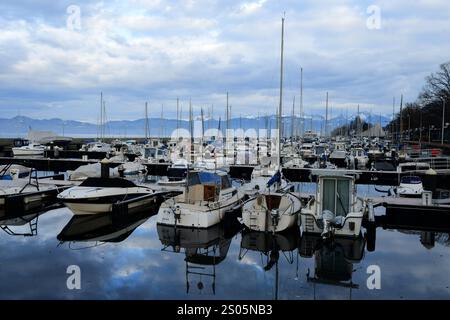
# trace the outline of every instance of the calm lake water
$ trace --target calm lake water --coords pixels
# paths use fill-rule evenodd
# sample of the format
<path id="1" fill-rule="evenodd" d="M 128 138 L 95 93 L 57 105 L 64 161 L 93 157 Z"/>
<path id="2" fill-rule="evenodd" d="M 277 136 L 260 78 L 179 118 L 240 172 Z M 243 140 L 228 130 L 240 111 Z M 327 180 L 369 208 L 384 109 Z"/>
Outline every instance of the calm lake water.
<path id="1" fill-rule="evenodd" d="M 148 212 L 124 219 L 113 219 L 107 216 L 75 219 L 69 209 L 59 208 L 38 216 L 36 230 L 31 230 L 29 224 L 19 227 L 10 227 L 10 231 L 35 234 L 31 236 L 12 235 L 0 230 L 0 299 L 299 299 L 450 299 L 450 241 L 449 234 L 377 228 L 375 250 L 368 251 L 367 237 L 356 240 L 338 240 L 328 245 L 313 237 L 301 237 L 297 229 L 282 235 L 272 236 L 244 231 L 233 219 L 222 225 L 206 230 L 177 229 L 157 226 L 155 213 Z M 67 268 L 71 265 L 79 266 L 81 273 L 81 290 L 67 289 Z M 381 289 L 369 290 L 366 284 L 368 266 L 379 266 L 381 273 Z M 359 194 L 373 194 L 373 187 L 360 186 Z"/>

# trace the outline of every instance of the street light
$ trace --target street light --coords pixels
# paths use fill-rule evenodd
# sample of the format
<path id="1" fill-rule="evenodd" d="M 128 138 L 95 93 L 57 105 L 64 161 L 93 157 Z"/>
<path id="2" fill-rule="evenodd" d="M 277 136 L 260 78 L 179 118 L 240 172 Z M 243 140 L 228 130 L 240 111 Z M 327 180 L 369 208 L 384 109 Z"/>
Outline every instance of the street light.
<path id="1" fill-rule="evenodd" d="M 445 144 L 444 143 L 444 138 L 445 122 L 445 106 L 446 100 L 443 98 L 441 98 L 443 103 L 442 116 L 442 126 L 441 141 L 441 145 Z"/>

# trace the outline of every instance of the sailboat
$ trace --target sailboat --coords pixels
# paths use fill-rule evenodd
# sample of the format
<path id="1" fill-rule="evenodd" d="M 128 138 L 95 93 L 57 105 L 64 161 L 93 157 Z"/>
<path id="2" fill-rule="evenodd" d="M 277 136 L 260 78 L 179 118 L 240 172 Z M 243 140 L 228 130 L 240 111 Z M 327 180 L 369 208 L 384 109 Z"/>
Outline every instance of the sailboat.
<path id="1" fill-rule="evenodd" d="M 297 221 L 298 215 L 301 209 L 301 200 L 293 194 L 288 191 L 283 191 L 278 188 L 275 192 L 270 192 L 270 186 L 277 184 L 281 185 L 282 180 L 281 167 L 281 147 L 282 109 L 283 69 L 284 29 L 284 18 L 282 18 L 281 56 L 280 89 L 280 94 L 278 116 L 278 144 L 279 148 L 278 163 L 279 168 L 275 174 L 267 183 L 268 189 L 264 189 L 254 197 L 246 202 L 243 207 L 242 220 L 246 227 L 254 231 L 271 232 L 280 232 L 295 226 Z"/>

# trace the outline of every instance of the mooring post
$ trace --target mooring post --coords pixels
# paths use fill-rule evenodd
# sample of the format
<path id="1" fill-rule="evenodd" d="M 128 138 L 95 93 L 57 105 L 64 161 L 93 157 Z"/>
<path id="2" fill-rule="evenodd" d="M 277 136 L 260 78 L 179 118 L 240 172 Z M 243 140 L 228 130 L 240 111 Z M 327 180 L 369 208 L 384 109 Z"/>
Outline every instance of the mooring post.
<path id="1" fill-rule="evenodd" d="M 108 179 L 110 176 L 110 172 L 109 163 L 110 161 L 108 159 L 104 158 L 101 162 L 101 178 L 106 179 Z"/>

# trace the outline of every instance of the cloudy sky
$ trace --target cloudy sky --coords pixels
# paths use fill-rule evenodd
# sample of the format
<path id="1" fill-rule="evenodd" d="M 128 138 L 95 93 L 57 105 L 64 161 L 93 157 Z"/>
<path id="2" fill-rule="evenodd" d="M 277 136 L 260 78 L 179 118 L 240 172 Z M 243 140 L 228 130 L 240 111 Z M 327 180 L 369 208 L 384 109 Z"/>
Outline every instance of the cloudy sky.
<path id="1" fill-rule="evenodd" d="M 208 0 L 130 0 L 126 1 L 62 0 L 17 0 L 0 2 L 0 99 L 1 117 L 13 117 L 19 114 L 37 118 L 61 118 L 95 122 L 99 115 L 100 92 L 104 92 L 109 119 L 134 119 L 144 117 L 144 101 L 149 101 L 151 116 L 158 116 L 164 106 L 164 117 L 175 118 L 176 98 L 180 97 L 185 112 L 191 97 L 197 113 L 201 106 L 214 106 L 216 119 L 224 113 L 225 95 L 229 90 L 234 115 L 251 115 L 275 113 L 278 97 L 281 19 L 284 11 L 286 16 L 284 106 L 291 108 L 294 94 L 299 101 L 300 67 L 304 68 L 304 97 L 305 113 L 323 112 L 327 90 L 334 113 L 356 109 L 357 103 L 364 110 L 387 114 L 392 112 L 392 96 L 403 93 L 407 101 L 414 100 L 423 85 L 423 78 L 438 68 L 439 64 L 450 60 L 450 0 L 374 0 L 370 1 L 358 0 L 325 1 L 309 0 L 242 0 L 230 1 Z M 380 21 L 373 9 L 374 4 L 380 11 Z M 374 28 L 378 20 L 381 28 Z"/>

